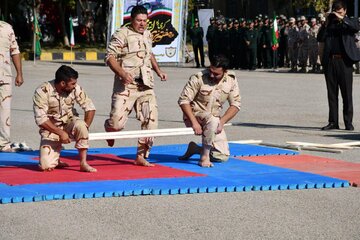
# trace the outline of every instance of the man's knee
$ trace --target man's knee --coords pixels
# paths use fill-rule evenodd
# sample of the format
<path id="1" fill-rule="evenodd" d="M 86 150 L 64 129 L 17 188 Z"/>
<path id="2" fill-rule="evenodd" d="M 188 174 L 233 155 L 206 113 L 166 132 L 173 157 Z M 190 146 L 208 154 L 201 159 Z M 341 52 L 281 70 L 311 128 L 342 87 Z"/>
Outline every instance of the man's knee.
<path id="1" fill-rule="evenodd" d="M 216 150 L 212 150 L 210 153 L 210 160 L 213 162 L 224 162 L 228 161 L 229 157 L 229 155 L 224 154 Z"/>
<path id="2" fill-rule="evenodd" d="M 125 121 L 118 121 L 113 117 L 111 118 L 106 120 L 104 124 L 105 129 L 107 132 L 120 131 L 125 127 Z M 119 119 L 121 119 L 120 116 Z"/>

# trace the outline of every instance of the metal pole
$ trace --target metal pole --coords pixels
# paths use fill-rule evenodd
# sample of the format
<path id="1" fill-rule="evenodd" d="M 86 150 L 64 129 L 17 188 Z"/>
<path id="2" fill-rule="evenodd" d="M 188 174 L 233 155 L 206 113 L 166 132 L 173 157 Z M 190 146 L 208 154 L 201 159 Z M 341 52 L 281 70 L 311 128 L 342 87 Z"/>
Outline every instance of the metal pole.
<path id="1" fill-rule="evenodd" d="M 359 17 L 359 0 L 354 0 L 354 15 L 355 17 Z"/>

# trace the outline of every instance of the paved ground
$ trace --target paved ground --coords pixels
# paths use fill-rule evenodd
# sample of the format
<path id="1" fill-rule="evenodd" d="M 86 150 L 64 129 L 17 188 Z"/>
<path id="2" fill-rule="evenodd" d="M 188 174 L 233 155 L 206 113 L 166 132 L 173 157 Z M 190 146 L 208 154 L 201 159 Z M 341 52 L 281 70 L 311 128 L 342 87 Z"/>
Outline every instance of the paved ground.
<path id="1" fill-rule="evenodd" d="M 360 219 L 360 188 L 349 188 L 345 189 L 334 189 L 207 194 L 164 196 L 148 196 L 27 203 L 0 205 L 0 239 L 202 239 L 360 239 Z M 226 127 L 229 140 L 241 140 L 256 139 L 279 144 L 289 141 L 301 141 L 321 143 L 334 143 L 360 140 L 360 75 L 354 75 L 354 103 L 355 109 L 354 120 L 355 132 L 349 132 L 344 130 L 330 131 L 320 131 L 319 128 L 327 123 L 327 104 L 325 82 L 322 74 L 290 74 L 282 70 L 278 73 L 262 71 L 236 71 L 242 95 L 242 110 L 233 121 L 237 126 Z M 34 67 L 33 62 L 24 62 L 25 85 L 19 88 L 14 89 L 12 110 L 12 138 L 17 141 L 24 140 L 34 149 L 38 148 L 39 138 L 33 117 L 31 98 L 35 88 L 42 82 L 52 79 L 55 71 L 62 63 L 52 62 L 38 62 Z M 78 62 L 72 66 L 80 73 L 79 82 L 92 98 L 97 108 L 97 115 L 91 128 L 91 132 L 103 132 L 103 121 L 108 117 L 110 106 L 110 97 L 113 79 L 111 71 L 100 62 L 90 63 Z M 177 98 L 190 74 L 198 71 L 194 68 L 185 68 L 163 67 L 170 77 L 168 83 L 156 82 L 156 90 L 158 97 L 160 128 L 183 127 L 180 110 L 177 105 Z M 304 153 L 360 163 L 360 149 L 355 149 L 340 154 L 316 152 L 304 152 Z M 156 144 L 186 143 L 191 140 L 200 141 L 195 136 L 157 138 Z M 132 115 L 125 130 L 139 130 L 139 124 Z M 116 146 L 135 146 L 136 139 L 116 141 Z M 94 147 L 106 147 L 105 141 L 95 141 L 90 144 Z M 74 148 L 71 143 L 65 148 Z"/>

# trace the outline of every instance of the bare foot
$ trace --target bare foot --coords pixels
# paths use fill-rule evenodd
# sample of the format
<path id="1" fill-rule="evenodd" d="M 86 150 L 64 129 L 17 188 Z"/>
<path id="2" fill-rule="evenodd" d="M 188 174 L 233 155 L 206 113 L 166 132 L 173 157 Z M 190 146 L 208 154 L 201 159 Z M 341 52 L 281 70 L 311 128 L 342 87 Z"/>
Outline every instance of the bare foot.
<path id="1" fill-rule="evenodd" d="M 188 145 L 188 146 L 187 150 L 183 156 L 179 156 L 178 159 L 181 160 L 187 160 L 192 156 L 195 154 L 200 154 L 201 150 L 201 147 L 196 144 L 195 142 L 191 141 Z"/>
<path id="2" fill-rule="evenodd" d="M 142 157 L 138 156 L 134 163 L 135 165 L 149 167 L 154 167 L 155 165 L 150 163 L 145 159 Z"/>
<path id="3" fill-rule="evenodd" d="M 115 140 L 113 139 L 106 139 L 107 143 L 109 147 L 113 147 L 115 142 Z"/>
<path id="4" fill-rule="evenodd" d="M 97 172 L 97 169 L 94 168 L 87 164 L 81 164 L 80 167 L 80 171 L 83 172 L 92 172 L 90 173 L 94 172 Z"/>
<path id="5" fill-rule="evenodd" d="M 60 168 L 58 169 L 69 167 L 69 164 L 61 161 L 59 159 L 58 164 L 56 167 L 56 168 Z"/>
<path id="6" fill-rule="evenodd" d="M 198 164 L 199 166 L 204 167 L 213 167 L 214 166 L 213 163 L 212 163 L 208 160 L 206 161 L 199 161 Z"/>

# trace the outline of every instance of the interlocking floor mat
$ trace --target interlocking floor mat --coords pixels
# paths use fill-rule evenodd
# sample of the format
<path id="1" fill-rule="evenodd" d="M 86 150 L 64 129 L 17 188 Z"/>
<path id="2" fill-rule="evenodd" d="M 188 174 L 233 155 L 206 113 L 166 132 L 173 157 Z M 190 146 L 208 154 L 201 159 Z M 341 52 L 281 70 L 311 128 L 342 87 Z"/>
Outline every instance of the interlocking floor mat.
<path id="1" fill-rule="evenodd" d="M 283 156 L 273 156 L 251 157 L 241 157 L 241 159 L 263 164 L 297 170 L 300 171 L 312 173 L 341 179 L 349 181 L 351 185 L 356 187 L 360 187 L 360 164 L 358 163 L 346 162 L 338 160 L 328 158 L 306 155 L 287 156 L 281 155 Z"/>
<path id="2" fill-rule="evenodd" d="M 70 167 L 62 169 L 56 169 L 52 172 L 42 172 L 38 170 L 38 151 L 7 154 L 0 152 L 0 203 L 9 203 L 87 198 L 128 196 L 141 195 L 157 195 L 226 192 L 275 190 L 297 189 L 349 187 L 349 181 L 284 168 L 271 166 L 238 159 L 231 157 L 227 163 L 215 163 L 214 168 L 202 168 L 197 165 L 199 156 L 195 156 L 187 161 L 178 161 L 178 157 L 186 151 L 186 145 L 167 145 L 163 146 L 155 146 L 152 150 L 149 161 L 157 165 L 151 168 L 136 166 L 132 164 L 136 151 L 135 147 L 119 148 L 106 148 L 90 149 L 88 159 L 90 164 L 99 170 L 97 173 L 87 173 L 79 172 L 79 163 L 76 150 L 63 150 L 61 160 L 69 163 Z M 297 152 L 266 147 L 241 144 L 230 144 L 230 149 L 232 156 L 296 156 Z"/>

